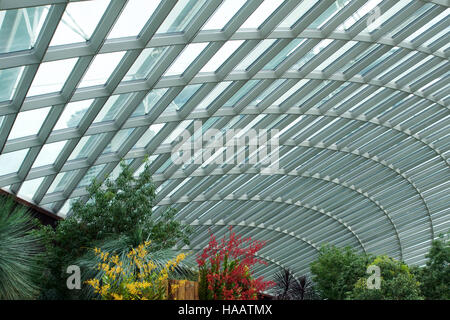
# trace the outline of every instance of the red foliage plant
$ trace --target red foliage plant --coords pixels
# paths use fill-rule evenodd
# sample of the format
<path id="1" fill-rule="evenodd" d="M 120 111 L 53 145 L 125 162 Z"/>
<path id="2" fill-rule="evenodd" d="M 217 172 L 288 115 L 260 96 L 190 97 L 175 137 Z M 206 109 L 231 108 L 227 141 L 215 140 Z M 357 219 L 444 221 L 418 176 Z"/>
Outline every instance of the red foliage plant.
<path id="1" fill-rule="evenodd" d="M 266 242 L 253 240 L 249 237 L 243 238 L 232 231 L 232 227 L 229 227 L 229 235 L 227 240 L 225 235 L 219 243 L 211 232 L 210 237 L 209 244 L 197 258 L 197 262 L 199 266 L 200 274 L 199 295 L 200 299 L 229 300 L 257 300 L 257 294 L 275 285 L 272 281 L 264 281 L 263 277 L 255 278 L 252 269 L 258 263 L 266 265 L 266 262 L 254 256 L 264 246 Z"/>

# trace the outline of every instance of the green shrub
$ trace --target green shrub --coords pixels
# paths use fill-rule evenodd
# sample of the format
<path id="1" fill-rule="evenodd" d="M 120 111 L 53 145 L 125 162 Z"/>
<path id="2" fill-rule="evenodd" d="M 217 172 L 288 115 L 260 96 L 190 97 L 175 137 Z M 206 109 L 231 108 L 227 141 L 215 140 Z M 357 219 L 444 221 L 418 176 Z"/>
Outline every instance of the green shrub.
<path id="1" fill-rule="evenodd" d="M 381 276 L 380 288 L 378 289 L 374 288 L 370 289 L 367 284 L 367 277 L 361 277 L 354 286 L 354 288 L 348 297 L 349 299 L 362 300 L 415 300 L 422 299 L 420 291 L 419 283 L 407 265 L 399 261 L 385 255 L 378 256 L 366 267 L 373 266 L 378 266 L 380 270 Z"/>
<path id="2" fill-rule="evenodd" d="M 319 252 L 319 256 L 311 265 L 311 271 L 313 275 L 313 280 L 320 295 L 323 299 L 338 300 L 345 299 L 348 292 L 352 291 L 357 280 L 365 275 L 367 265 L 370 258 L 368 255 L 360 254 L 348 247 L 344 248 L 340 248 L 329 245 L 323 245 Z"/>

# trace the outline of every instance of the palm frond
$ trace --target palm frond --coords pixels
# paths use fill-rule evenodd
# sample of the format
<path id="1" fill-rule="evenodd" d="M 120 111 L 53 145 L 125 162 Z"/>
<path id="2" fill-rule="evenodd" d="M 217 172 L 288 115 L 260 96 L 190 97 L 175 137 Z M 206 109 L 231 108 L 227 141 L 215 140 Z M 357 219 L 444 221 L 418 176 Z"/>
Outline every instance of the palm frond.
<path id="1" fill-rule="evenodd" d="M 0 300 L 25 299 L 30 299 L 35 298 L 39 291 L 38 287 L 34 280 L 35 280 L 39 271 L 37 265 L 36 255 L 42 250 L 40 239 L 36 236 L 31 234 L 30 231 L 33 226 L 33 219 L 26 208 L 16 204 L 10 197 L 0 196 Z"/>

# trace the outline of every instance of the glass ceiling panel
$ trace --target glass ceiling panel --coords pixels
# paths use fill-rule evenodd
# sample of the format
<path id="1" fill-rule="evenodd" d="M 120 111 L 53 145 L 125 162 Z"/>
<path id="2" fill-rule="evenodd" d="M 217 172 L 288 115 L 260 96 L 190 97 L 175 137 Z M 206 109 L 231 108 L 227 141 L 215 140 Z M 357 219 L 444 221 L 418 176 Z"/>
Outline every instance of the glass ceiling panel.
<path id="1" fill-rule="evenodd" d="M 431 20 L 423 26 L 406 38 L 405 41 L 414 41 L 420 36 L 427 31 L 430 30 L 437 24 L 445 19 L 447 19 L 450 14 L 450 7 L 443 12 Z"/>
<path id="2" fill-rule="evenodd" d="M 164 126 L 164 124 L 153 124 L 155 125 L 151 125 L 133 147 L 133 149 L 140 148 L 145 148 L 156 135 Z"/>
<path id="3" fill-rule="evenodd" d="M 199 10 L 206 4 L 206 0 L 179 0 L 175 6 L 171 11 L 163 23 L 158 30 L 157 33 L 167 33 L 182 32 L 196 15 Z"/>
<path id="4" fill-rule="evenodd" d="M 165 54 L 169 47 L 157 47 L 155 48 L 150 48 L 144 49 L 126 75 L 123 79 L 123 81 L 139 80 L 147 78 L 151 71 Z"/>
<path id="5" fill-rule="evenodd" d="M 61 141 L 53 143 L 47 144 L 43 146 L 38 156 L 34 162 L 32 168 L 49 165 L 54 164 L 57 158 L 60 154 L 67 142 L 68 141 Z"/>
<path id="6" fill-rule="evenodd" d="M 214 72 L 221 67 L 224 62 L 239 48 L 244 41 L 242 40 L 236 40 L 234 41 L 227 41 L 208 62 L 200 71 L 201 72 Z"/>
<path id="7" fill-rule="evenodd" d="M 240 29 L 244 29 L 248 28 L 251 29 L 255 28 L 259 28 L 264 21 L 282 4 L 284 0 L 264 0 L 263 2 L 241 26 Z"/>
<path id="8" fill-rule="evenodd" d="M 88 186 L 100 173 L 102 171 L 106 164 L 101 164 L 103 165 L 99 165 L 93 166 L 88 170 L 83 178 L 82 178 L 77 186 L 77 188 Z"/>
<path id="9" fill-rule="evenodd" d="M 32 96 L 55 92 L 60 92 L 62 89 L 73 68 L 78 60 L 77 58 L 71 58 L 73 59 L 59 60 L 45 63 L 41 63 L 31 86 L 26 96 Z"/>
<path id="10" fill-rule="evenodd" d="M 87 99 L 89 100 L 84 100 L 68 103 L 65 108 L 58 121 L 53 129 L 56 130 L 65 129 L 75 127 L 77 127 L 85 114 L 95 99 Z"/>
<path id="11" fill-rule="evenodd" d="M 62 18 L 50 43 L 50 46 L 54 46 L 88 41 L 91 37 L 94 31 L 110 2 L 109 0 L 97 0 L 95 1 L 87 1 L 73 2 L 68 4 Z"/>
<path id="12" fill-rule="evenodd" d="M 318 0 L 310 0 L 306 1 L 302 1 L 279 25 L 279 27 L 284 28 L 292 28 L 299 20 L 302 17 L 309 12 L 310 9 L 314 7 Z"/>
<path id="13" fill-rule="evenodd" d="M 90 155 L 97 144 L 105 134 L 96 134 L 98 135 L 86 136 L 82 137 L 68 159 L 68 161 L 84 158 L 86 158 Z"/>
<path id="14" fill-rule="evenodd" d="M 261 41 L 237 66 L 236 66 L 235 70 L 247 70 L 251 64 L 252 64 L 270 48 L 276 41 L 276 39 L 268 39 Z"/>
<path id="15" fill-rule="evenodd" d="M 8 153 L 0 154 L 0 176 L 17 172 L 19 169 L 28 152 L 28 149 L 24 149 L 17 151 Z"/>
<path id="16" fill-rule="evenodd" d="M 268 70 L 273 70 L 280 65 L 283 61 L 297 50 L 306 40 L 307 39 L 300 38 L 296 38 L 298 39 L 294 39 L 284 48 L 268 63 L 263 67 L 263 69 Z"/>
<path id="17" fill-rule="evenodd" d="M 121 52 L 117 52 L 101 54 L 97 55 L 94 60 L 89 67 L 80 84 L 78 88 L 100 85 L 104 85 L 123 57 L 126 51 Z"/>
<path id="18" fill-rule="evenodd" d="M 9 136 L 8 135 L 8 140 L 19 138 L 27 136 L 34 135 L 38 133 L 47 115 L 50 110 L 50 106 L 45 108 L 38 109 L 22 112 L 20 112 L 17 116 Z"/>
<path id="19" fill-rule="evenodd" d="M 117 132 L 116 134 L 111 141 L 105 148 L 102 153 L 103 154 L 112 153 L 116 152 L 120 149 L 122 145 L 129 137 L 134 130 L 135 129 L 131 128 L 129 129 L 123 129 Z"/>
<path id="20" fill-rule="evenodd" d="M 345 8 L 346 5 L 350 3 L 350 0 L 337 0 L 317 18 L 314 22 L 310 24 L 308 28 L 315 29 L 320 29 L 337 14 L 341 9 Z"/>
<path id="21" fill-rule="evenodd" d="M 346 19 L 344 23 L 337 27 L 337 30 L 349 30 L 355 23 L 359 21 L 368 14 L 380 4 L 383 0 L 369 0 L 360 8 L 355 12 L 348 18 Z"/>
<path id="22" fill-rule="evenodd" d="M 25 181 L 18 192 L 19 197 L 23 197 L 23 198 L 31 200 L 33 197 L 35 193 L 44 179 L 44 177 L 43 177 L 35 179 L 26 181 Z"/>
<path id="23" fill-rule="evenodd" d="M 225 106 L 233 106 L 250 91 L 261 81 L 259 80 L 250 80 L 245 83 L 224 105 Z"/>
<path id="24" fill-rule="evenodd" d="M 198 84 L 194 85 L 189 85 L 184 88 L 177 96 L 170 105 L 166 108 L 165 112 L 176 111 L 181 110 L 183 107 L 189 100 L 198 90 L 202 85 L 201 84 Z"/>
<path id="25" fill-rule="evenodd" d="M 176 59 L 165 73 L 164 75 L 167 76 L 176 75 L 180 75 L 184 73 L 184 72 L 200 54 L 205 48 L 209 43 L 194 43 L 186 46 L 186 47 Z"/>
<path id="26" fill-rule="evenodd" d="M 70 181 L 73 176 L 79 171 L 77 170 L 72 170 L 74 171 L 62 172 L 58 174 L 49 188 L 47 192 L 50 194 L 51 193 L 59 192 L 64 191 L 65 188 Z"/>
<path id="27" fill-rule="evenodd" d="M 134 112 L 131 117 L 142 116 L 148 114 L 152 109 L 168 90 L 168 88 L 162 88 L 160 89 L 155 89 L 149 92 L 147 95 L 139 105 L 137 109 Z"/>
<path id="28" fill-rule="evenodd" d="M 146 23 L 152 15 L 159 4 L 161 0 L 155 0 L 151 1 L 145 0 L 129 0 L 126 5 L 125 9 L 124 9 L 109 35 L 108 34 L 108 39 L 115 38 L 135 36 L 139 36 L 138 35 Z M 141 10 L 143 6 L 146 6 L 145 10 Z"/>
<path id="29" fill-rule="evenodd" d="M 222 30 L 235 14 L 243 7 L 247 0 L 224 0 L 219 7 L 209 19 L 206 24 L 202 28 L 202 30 Z"/>
<path id="30" fill-rule="evenodd" d="M 0 10 L 0 54 L 5 53 L 31 49 L 35 46 L 36 42 L 48 13 L 50 6 L 41 6 L 37 7 L 25 8 L 13 10 Z"/>
<path id="31" fill-rule="evenodd" d="M 94 120 L 93 123 L 108 121 L 113 121 L 122 109 L 126 107 L 126 104 L 130 97 L 131 97 L 132 93 L 127 93 L 129 94 L 115 95 L 111 96 L 108 100 L 104 105 Z"/>
<path id="32" fill-rule="evenodd" d="M 196 109 L 205 109 L 223 92 L 229 87 L 232 82 L 233 81 L 224 81 L 226 82 L 221 82 L 215 86 L 213 90 L 211 90 L 205 98 L 197 105 Z"/>
<path id="33" fill-rule="evenodd" d="M 0 102 L 12 100 L 15 93 L 22 74 L 25 68 L 26 67 L 18 67 L 14 68 L 4 69 L 0 70 L 0 82 L 1 84 L 0 89 Z"/>

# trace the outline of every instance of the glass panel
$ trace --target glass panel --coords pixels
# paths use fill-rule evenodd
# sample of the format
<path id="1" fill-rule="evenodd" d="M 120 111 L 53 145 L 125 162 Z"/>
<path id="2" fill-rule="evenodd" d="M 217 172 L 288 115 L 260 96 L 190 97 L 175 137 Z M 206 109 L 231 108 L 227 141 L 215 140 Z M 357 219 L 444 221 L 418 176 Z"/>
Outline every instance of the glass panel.
<path id="1" fill-rule="evenodd" d="M 218 84 L 216 86 L 197 106 L 196 109 L 205 109 L 233 82 L 231 81 L 226 81 Z"/>
<path id="2" fill-rule="evenodd" d="M 50 46 L 62 45 L 71 43 L 84 42 L 90 39 L 94 31 L 105 11 L 110 1 L 108 0 L 99 0 L 97 1 L 85 1 L 70 3 L 67 6 L 62 18 L 50 43 Z"/>
<path id="3" fill-rule="evenodd" d="M 38 156 L 33 164 L 32 168 L 53 164 L 59 155 L 61 151 L 64 147 L 67 141 L 61 141 L 59 142 L 52 143 L 48 144 L 45 144 L 42 148 Z"/>
<path id="4" fill-rule="evenodd" d="M 297 49 L 301 46 L 300 45 L 306 41 L 306 39 L 300 38 L 296 38 L 298 39 L 294 39 L 285 47 L 268 63 L 263 67 L 263 69 L 268 70 L 274 70 L 279 65 Z"/>
<path id="5" fill-rule="evenodd" d="M 99 141 L 104 135 L 105 134 L 96 134 L 98 135 L 86 136 L 82 137 L 77 145 L 68 159 L 68 161 L 77 159 L 86 158 L 90 155 L 92 151 L 95 147 Z"/>
<path id="6" fill-rule="evenodd" d="M 17 172 L 19 169 L 28 152 L 29 149 L 25 149 L 17 151 L 8 153 L 0 154 L 0 176 Z"/>
<path id="7" fill-rule="evenodd" d="M 448 39 L 450 34 L 448 27 L 447 29 L 445 29 L 440 32 L 425 42 L 424 41 L 423 46 L 430 46 L 436 41 L 442 38 L 446 37 L 446 39 Z"/>
<path id="8" fill-rule="evenodd" d="M 0 70 L 0 84 L 1 82 L 0 91 L 0 102 L 12 100 L 23 72 L 25 67 L 17 67 L 15 68 L 4 69 Z"/>
<path id="9" fill-rule="evenodd" d="M 147 78 L 151 71 L 159 61 L 162 56 L 163 58 L 169 47 L 157 47 L 155 48 L 150 48 L 144 49 L 126 75 L 122 80 L 125 81 L 139 80 Z"/>
<path id="10" fill-rule="evenodd" d="M 179 0 L 175 6 L 171 11 L 163 23 L 158 30 L 157 33 L 169 33 L 180 32 L 184 30 L 192 19 L 196 16 L 197 12 L 206 4 L 206 0 Z"/>
<path id="11" fill-rule="evenodd" d="M 263 101 L 266 97 L 273 93 L 276 89 L 286 81 L 288 81 L 285 79 L 280 79 L 276 80 L 267 88 L 254 100 L 249 104 L 254 105 L 256 105 Z"/>
<path id="12" fill-rule="evenodd" d="M 450 14 L 450 9 L 446 9 L 446 10 L 434 18 L 422 27 L 405 39 L 405 41 L 414 41 L 414 40 L 425 32 L 433 28 L 434 25 L 438 23 L 447 18 Z"/>
<path id="13" fill-rule="evenodd" d="M 246 55 L 244 59 L 236 66 L 235 70 L 247 70 L 250 65 L 254 62 L 262 55 L 263 55 L 270 46 L 276 42 L 276 39 L 267 39 L 262 41 L 250 52 L 250 53 Z"/>
<path id="14" fill-rule="evenodd" d="M 131 134 L 134 130 L 134 128 L 129 128 L 131 129 L 123 129 L 117 132 L 116 134 L 111 141 L 105 148 L 102 154 L 113 153 L 118 151 L 126 140 Z"/>
<path id="15" fill-rule="evenodd" d="M 311 24 L 307 27 L 313 29 L 317 28 L 321 28 L 329 21 L 342 9 L 351 1 L 349 0 L 337 0 L 329 7 Z"/>
<path id="16" fill-rule="evenodd" d="M 323 40 L 318 44 L 310 51 L 306 54 L 297 62 L 290 68 L 294 69 L 298 69 L 297 70 L 301 68 L 309 62 L 312 58 L 318 54 L 331 43 L 335 40 L 327 39 Z M 327 60 L 330 62 L 332 61 Z"/>
<path id="17" fill-rule="evenodd" d="M 122 170 L 120 165 L 119 163 L 109 175 L 108 178 L 112 181 L 116 180 L 119 175 L 120 174 Z M 123 161 L 126 163 L 124 164 L 129 165 L 131 163 L 133 159 L 127 159 Z"/>
<path id="18" fill-rule="evenodd" d="M 248 0 L 225 0 L 215 12 L 209 19 L 207 23 L 202 27 L 202 30 L 222 30 L 225 26 L 233 17 L 243 6 Z"/>
<path id="19" fill-rule="evenodd" d="M 73 68 L 78 60 L 78 58 L 73 58 L 71 59 L 60 60 L 49 62 L 41 63 L 35 77 L 27 94 L 27 96 L 32 96 L 44 94 L 54 92 L 60 92 L 62 89 Z"/>
<path id="20" fill-rule="evenodd" d="M 175 130 L 173 130 L 171 134 L 164 140 L 163 144 L 169 144 L 173 142 L 174 140 L 180 136 L 181 132 L 187 128 L 192 122 L 192 120 L 184 120 L 177 126 Z"/>
<path id="21" fill-rule="evenodd" d="M 129 0 L 125 8 L 122 12 L 120 16 L 109 35 L 108 38 L 117 38 L 122 37 L 137 36 L 140 32 L 146 23 L 152 15 L 159 4 L 160 0 L 155 1 L 141 0 Z"/>
<path id="22" fill-rule="evenodd" d="M 383 1 L 381 0 L 371 0 L 369 1 L 368 1 L 360 8 L 342 23 L 341 25 L 337 27 L 337 30 L 348 30 L 358 21 L 369 13 L 377 6 Z"/>
<path id="23" fill-rule="evenodd" d="M 288 90 L 279 98 L 274 102 L 274 105 L 279 105 L 282 103 L 307 83 L 309 82 L 309 80 L 303 79 L 301 80 L 300 80 L 293 86 Z"/>
<path id="24" fill-rule="evenodd" d="M 8 140 L 37 134 L 39 131 L 50 109 L 50 106 L 45 108 L 38 109 L 22 112 L 20 112 L 17 116 L 9 135 Z"/>
<path id="25" fill-rule="evenodd" d="M 351 50 L 358 42 L 356 41 L 348 41 L 348 42 L 334 53 L 317 67 L 316 68 L 315 70 L 320 71 L 324 70 L 327 67 L 332 64 L 345 54 L 346 52 Z M 317 50 L 321 50 L 320 48 Z"/>
<path id="26" fill-rule="evenodd" d="M 139 105 L 137 109 L 134 112 L 131 117 L 142 116 L 148 114 L 150 111 L 157 103 L 166 92 L 167 92 L 168 88 L 162 88 L 160 89 L 155 89 L 149 92 L 147 95 Z"/>
<path id="27" fill-rule="evenodd" d="M 148 144 L 164 126 L 164 124 L 155 124 L 150 126 L 147 130 L 133 147 L 132 149 L 141 148 L 145 148 Z"/>
<path id="28" fill-rule="evenodd" d="M 65 108 L 54 128 L 54 130 L 66 129 L 67 128 L 77 127 L 85 114 L 94 100 L 93 98 L 88 100 L 84 100 L 68 103 Z"/>
<path id="29" fill-rule="evenodd" d="M 377 30 L 383 26 L 383 24 L 393 17 L 396 13 L 397 14 L 402 11 L 404 7 L 411 3 L 411 0 L 398 0 L 396 4 L 387 11 L 381 14 L 381 15 L 377 20 L 376 18 L 376 23 L 372 23 L 368 25 L 369 26 L 362 31 L 364 32 L 369 32 L 371 33 Z"/>
<path id="30" fill-rule="evenodd" d="M 184 73 L 184 72 L 191 64 L 209 43 L 194 43 L 186 46 L 179 56 L 176 59 L 165 73 L 164 76 L 175 75 L 179 75 Z"/>
<path id="31" fill-rule="evenodd" d="M 44 177 L 43 177 L 35 179 L 26 181 L 25 181 L 18 192 L 18 196 L 23 198 L 32 199 L 35 193 L 44 179 Z"/>
<path id="32" fill-rule="evenodd" d="M 283 28 L 290 28 L 294 26 L 300 19 L 302 17 L 319 1 L 317 0 L 311 0 L 307 1 L 302 1 L 285 19 L 280 23 L 278 27 Z"/>
<path id="33" fill-rule="evenodd" d="M 243 86 L 226 102 L 224 106 L 232 106 L 234 105 L 261 81 L 259 80 L 248 80 Z"/>
<path id="34" fill-rule="evenodd" d="M 93 122 L 94 123 L 102 122 L 107 121 L 113 121 L 125 105 L 132 93 L 127 93 L 129 94 L 115 95 L 110 97 L 100 111 Z"/>
<path id="35" fill-rule="evenodd" d="M 108 79 L 126 52 L 124 51 L 120 52 L 117 52 L 101 54 L 97 55 L 89 67 L 80 84 L 79 88 L 85 87 L 105 84 Z"/>
<path id="36" fill-rule="evenodd" d="M 241 26 L 240 29 L 249 28 L 259 28 L 262 23 L 283 3 L 283 0 L 264 0 L 264 1 L 253 13 Z"/>
<path id="37" fill-rule="evenodd" d="M 79 171 L 77 170 L 72 170 L 74 171 L 63 172 L 59 173 L 54 180 L 52 184 L 49 188 L 47 192 L 48 193 L 60 192 L 64 190 L 67 185 L 70 181 L 73 176 Z"/>
<path id="38" fill-rule="evenodd" d="M 92 181 L 96 178 L 103 169 L 104 168 L 106 164 L 101 164 L 103 165 L 97 165 L 90 168 L 89 169 L 81 180 L 77 186 L 77 188 L 84 187 L 90 185 Z"/>
<path id="39" fill-rule="evenodd" d="M 240 46 L 244 41 L 245 40 L 236 40 L 234 41 L 227 41 L 216 53 L 200 71 L 201 72 L 215 72 Z"/>
<path id="40" fill-rule="evenodd" d="M 35 46 L 36 41 L 38 37 L 49 10 L 49 6 L 41 6 L 37 7 L 25 8 L 20 9 L 0 11 L 0 54 L 17 51 L 30 49 Z"/>
<path id="41" fill-rule="evenodd" d="M 181 110 L 186 103 L 197 91 L 201 86 L 201 84 L 198 84 L 194 85 L 189 85 L 185 87 L 169 105 L 166 109 L 165 112 L 179 110 Z"/>

